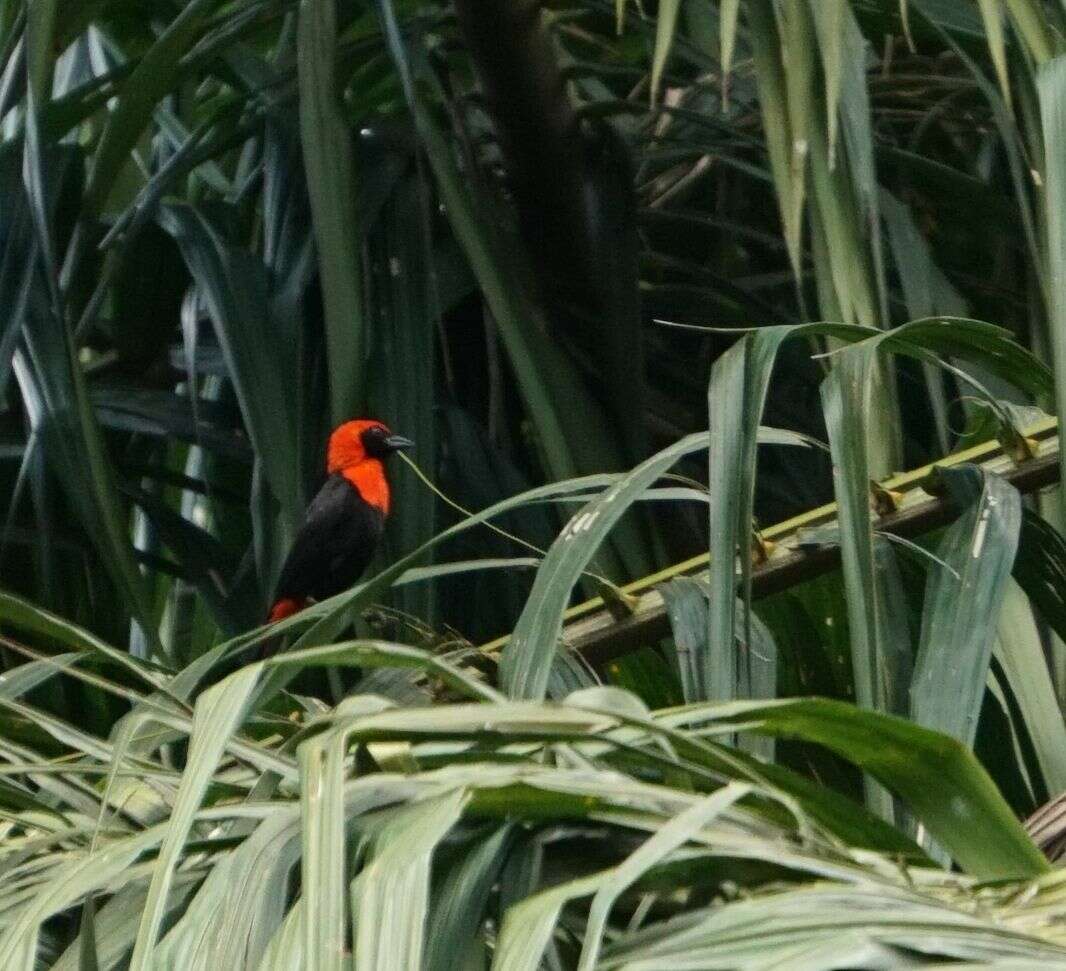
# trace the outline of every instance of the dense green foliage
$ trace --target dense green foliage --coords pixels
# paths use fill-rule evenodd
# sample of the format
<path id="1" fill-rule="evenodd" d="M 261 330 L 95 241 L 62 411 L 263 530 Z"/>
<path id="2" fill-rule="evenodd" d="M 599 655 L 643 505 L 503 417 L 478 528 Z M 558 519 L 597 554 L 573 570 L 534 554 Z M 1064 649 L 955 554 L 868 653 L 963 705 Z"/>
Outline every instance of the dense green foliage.
<path id="1" fill-rule="evenodd" d="M 995 438 L 1016 464 L 1057 452 L 1046 419 L 1066 402 L 1066 5 L 1054 0 L 666 0 L 656 3 L 383 0 L 0 0 L 0 664 L 0 968 L 309 968 L 484 968 L 698 968 L 1048 967 L 1066 958 L 1064 887 L 1018 820 L 1066 790 L 1066 545 L 1058 492 L 1024 497 L 1005 478 L 966 463 L 938 477 L 955 518 L 917 544 L 889 543 L 870 513 L 870 481 Z M 329 428 L 369 413 L 416 440 L 415 466 L 393 468 L 396 510 L 380 560 L 362 584 L 275 627 L 290 653 L 252 664 L 272 585 L 321 470 Z M 662 585 L 673 636 L 596 670 L 564 644 L 564 613 L 577 596 L 602 592 L 624 610 L 616 585 L 710 548 L 710 572 Z M 753 529 L 835 497 L 840 519 L 811 546 L 840 545 L 842 568 L 752 604 Z M 510 630 L 501 653 L 474 646 Z"/>

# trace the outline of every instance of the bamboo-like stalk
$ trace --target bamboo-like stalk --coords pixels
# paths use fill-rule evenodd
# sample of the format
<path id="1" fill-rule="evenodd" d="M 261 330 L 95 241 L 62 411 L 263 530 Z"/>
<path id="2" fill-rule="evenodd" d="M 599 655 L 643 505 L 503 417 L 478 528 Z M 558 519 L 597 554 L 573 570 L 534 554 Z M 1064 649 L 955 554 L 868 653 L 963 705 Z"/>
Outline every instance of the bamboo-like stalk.
<path id="1" fill-rule="evenodd" d="M 877 531 L 908 538 L 920 536 L 951 521 L 958 511 L 949 497 L 932 494 L 930 477 L 935 468 L 971 463 L 1004 477 L 1025 494 L 1055 484 L 1059 478 L 1059 440 L 1057 419 L 1048 419 L 1024 431 L 1033 448 L 1033 457 L 1015 461 L 998 442 L 985 443 L 885 481 L 882 486 L 897 508 L 876 518 Z M 637 598 L 630 613 L 619 620 L 600 597 L 571 608 L 563 635 L 564 644 L 598 666 L 653 643 L 670 633 L 664 600 L 656 587 L 678 576 L 705 576 L 710 556 L 703 554 L 631 583 L 622 591 Z M 768 528 L 760 534 L 768 554 L 753 572 L 753 596 L 762 598 L 830 571 L 839 564 L 839 546 L 811 543 L 808 532 L 836 523 L 837 503 L 830 503 Z M 483 646 L 481 651 L 495 655 L 508 640 L 504 637 Z"/>

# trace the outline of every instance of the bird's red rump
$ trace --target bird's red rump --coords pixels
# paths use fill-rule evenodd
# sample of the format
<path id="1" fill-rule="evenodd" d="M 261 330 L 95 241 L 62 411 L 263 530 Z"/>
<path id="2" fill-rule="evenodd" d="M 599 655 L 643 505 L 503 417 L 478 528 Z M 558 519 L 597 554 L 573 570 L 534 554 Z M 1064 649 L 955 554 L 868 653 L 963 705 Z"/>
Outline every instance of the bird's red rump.
<path id="1" fill-rule="evenodd" d="M 269 617 L 271 623 L 277 622 L 295 614 L 302 610 L 306 604 L 304 602 L 290 598 L 284 598 L 277 601 L 272 608 Z"/>

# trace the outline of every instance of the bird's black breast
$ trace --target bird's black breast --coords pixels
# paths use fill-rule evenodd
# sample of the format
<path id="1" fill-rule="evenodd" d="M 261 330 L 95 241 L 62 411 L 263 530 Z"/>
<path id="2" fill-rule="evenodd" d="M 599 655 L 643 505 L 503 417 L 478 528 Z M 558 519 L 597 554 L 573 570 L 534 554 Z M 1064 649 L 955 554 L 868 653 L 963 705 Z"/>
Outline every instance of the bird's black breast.
<path id="1" fill-rule="evenodd" d="M 340 474 L 332 474 L 327 480 L 308 507 L 304 523 L 297 535 L 279 578 L 274 601 L 285 598 L 322 600 L 347 589 L 362 575 L 372 558 L 384 528 L 384 517 L 381 511 L 364 500 L 356 487 Z"/>

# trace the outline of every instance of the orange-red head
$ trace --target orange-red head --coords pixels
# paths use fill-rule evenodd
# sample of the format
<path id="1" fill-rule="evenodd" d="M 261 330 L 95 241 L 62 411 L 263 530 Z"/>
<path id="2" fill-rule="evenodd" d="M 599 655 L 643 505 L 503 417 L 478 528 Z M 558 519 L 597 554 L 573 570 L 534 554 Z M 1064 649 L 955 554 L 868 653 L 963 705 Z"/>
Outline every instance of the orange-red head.
<path id="1" fill-rule="evenodd" d="M 380 421 L 368 419 L 358 419 L 341 424 L 330 436 L 327 455 L 327 470 L 329 474 L 340 473 L 357 487 L 365 500 L 387 514 L 389 510 L 389 491 L 382 461 L 394 452 L 411 447 L 413 443 L 403 436 L 395 435 Z"/>
<path id="2" fill-rule="evenodd" d="M 396 451 L 411 447 L 413 442 L 401 436 L 395 435 L 380 421 L 364 419 L 345 422 L 331 434 L 328 447 L 327 464 L 329 473 L 340 472 L 358 465 L 368 460 L 381 460 Z"/>

